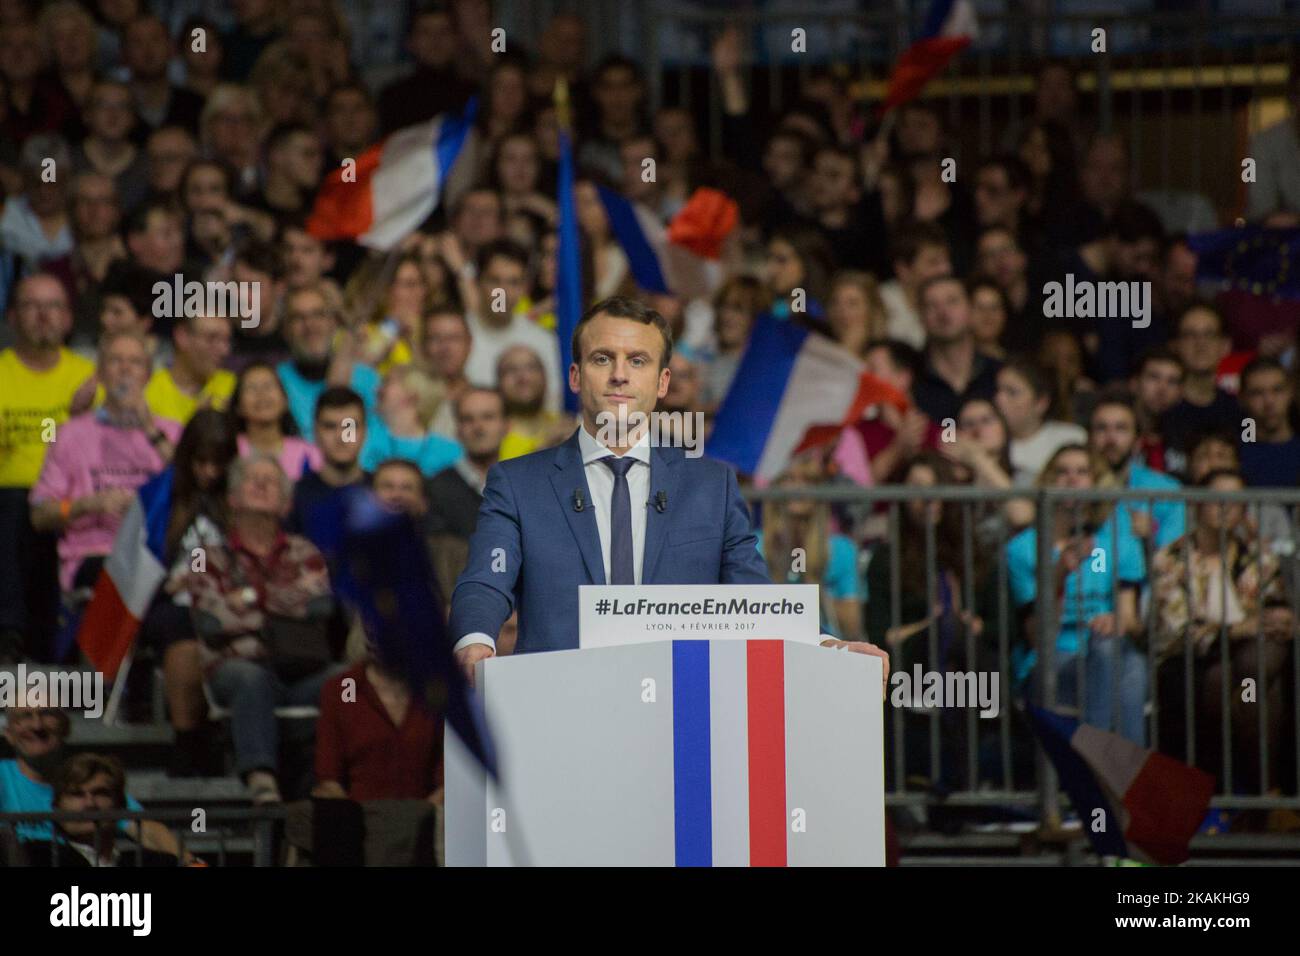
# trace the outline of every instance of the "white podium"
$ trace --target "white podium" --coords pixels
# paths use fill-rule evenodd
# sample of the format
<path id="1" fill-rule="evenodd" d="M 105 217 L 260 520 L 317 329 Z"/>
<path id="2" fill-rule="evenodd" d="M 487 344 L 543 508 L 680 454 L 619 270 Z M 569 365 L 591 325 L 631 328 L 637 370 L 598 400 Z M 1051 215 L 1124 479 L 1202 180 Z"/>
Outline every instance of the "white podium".
<path id="1" fill-rule="evenodd" d="M 799 865 L 884 865 L 883 714 L 880 660 L 866 655 L 773 639 L 675 640 L 493 658 L 479 663 L 476 678 L 500 760 L 501 785 L 489 780 L 449 728 L 446 739 L 446 857 L 449 866 L 567 865 L 762 866 Z"/>

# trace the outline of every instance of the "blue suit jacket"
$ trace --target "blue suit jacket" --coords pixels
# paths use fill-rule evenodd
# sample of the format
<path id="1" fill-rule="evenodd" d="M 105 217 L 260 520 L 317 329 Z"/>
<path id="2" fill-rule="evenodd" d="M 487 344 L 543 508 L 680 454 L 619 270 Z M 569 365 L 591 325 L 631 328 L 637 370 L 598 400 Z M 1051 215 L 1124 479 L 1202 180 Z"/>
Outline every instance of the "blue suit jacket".
<path id="1" fill-rule="evenodd" d="M 453 592 L 449 631 L 453 641 L 476 631 L 495 637 L 513 609 L 519 610 L 517 653 L 578 647 L 578 585 L 606 583 L 595 510 L 588 504 L 581 513 L 574 510 L 574 491 L 580 489 L 586 503 L 591 501 L 576 432 L 565 444 L 494 465 L 490 468 L 466 567 Z M 683 449 L 652 447 L 642 581 L 649 584 L 770 583 L 733 471 L 726 464 L 705 458 L 687 459 Z M 661 514 L 653 505 L 659 491 L 665 493 L 668 505 Z"/>

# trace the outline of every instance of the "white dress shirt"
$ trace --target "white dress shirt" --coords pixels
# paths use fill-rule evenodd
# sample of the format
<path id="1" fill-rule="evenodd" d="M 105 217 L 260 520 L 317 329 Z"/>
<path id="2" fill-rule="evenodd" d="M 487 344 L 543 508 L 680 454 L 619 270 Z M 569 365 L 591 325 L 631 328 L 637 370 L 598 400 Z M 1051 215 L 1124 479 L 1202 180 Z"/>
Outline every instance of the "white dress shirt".
<path id="1" fill-rule="evenodd" d="M 611 519 L 614 476 L 610 468 L 600 460 L 615 453 L 588 432 L 584 424 L 578 430 L 579 446 L 591 499 L 588 505 L 595 513 L 606 583 L 611 578 Z M 647 508 L 650 498 L 650 444 L 648 431 L 625 455 L 638 461 L 627 472 L 633 542 L 634 580 L 636 584 L 642 583 Z M 476 632 L 461 637 L 453 648 L 456 652 L 466 645 L 481 643 L 495 648 L 495 640 L 487 634 Z"/>

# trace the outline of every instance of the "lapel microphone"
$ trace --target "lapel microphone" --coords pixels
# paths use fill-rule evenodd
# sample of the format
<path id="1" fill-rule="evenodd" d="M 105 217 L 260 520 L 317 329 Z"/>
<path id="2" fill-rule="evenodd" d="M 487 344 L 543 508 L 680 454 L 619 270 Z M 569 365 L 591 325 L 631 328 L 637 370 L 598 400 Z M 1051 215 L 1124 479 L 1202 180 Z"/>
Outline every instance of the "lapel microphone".
<path id="1" fill-rule="evenodd" d="M 657 511 L 662 514 L 665 513 L 667 506 L 667 493 L 661 490 L 655 494 L 655 507 Z"/>
<path id="2" fill-rule="evenodd" d="M 572 496 L 573 504 L 573 508 L 576 513 L 580 513 L 584 511 L 585 505 L 583 494 L 581 489 L 575 489 Z"/>

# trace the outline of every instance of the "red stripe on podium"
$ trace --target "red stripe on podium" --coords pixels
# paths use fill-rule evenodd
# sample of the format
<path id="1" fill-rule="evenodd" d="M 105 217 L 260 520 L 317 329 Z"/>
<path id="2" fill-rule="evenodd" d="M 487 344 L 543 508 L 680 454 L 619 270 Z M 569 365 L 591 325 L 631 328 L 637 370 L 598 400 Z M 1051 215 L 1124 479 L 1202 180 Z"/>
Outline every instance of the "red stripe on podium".
<path id="1" fill-rule="evenodd" d="M 747 644 L 747 699 L 749 767 L 750 849 L 750 866 L 783 866 L 787 865 L 785 749 L 784 676 L 783 642 L 779 640 L 749 640 Z"/>

